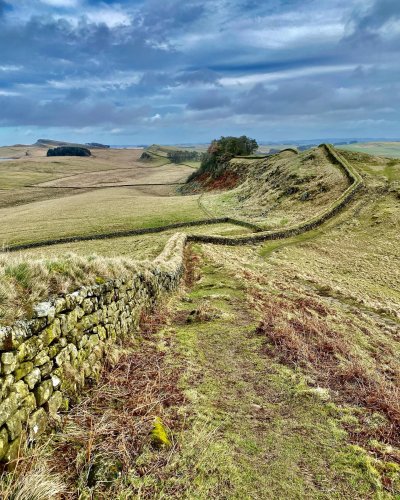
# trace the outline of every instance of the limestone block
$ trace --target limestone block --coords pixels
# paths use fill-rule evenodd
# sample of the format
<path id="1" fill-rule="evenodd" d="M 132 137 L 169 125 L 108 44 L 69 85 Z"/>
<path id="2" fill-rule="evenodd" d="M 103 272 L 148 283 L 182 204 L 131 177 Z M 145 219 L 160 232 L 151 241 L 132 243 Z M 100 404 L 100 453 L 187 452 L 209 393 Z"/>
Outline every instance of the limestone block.
<path id="1" fill-rule="evenodd" d="M 17 459 L 20 451 L 21 442 L 23 434 L 20 435 L 20 436 L 13 441 L 9 443 L 9 446 L 3 458 L 3 461 L 7 462 L 11 462 Z"/>
<path id="2" fill-rule="evenodd" d="M 28 416 L 37 408 L 36 399 L 34 394 L 32 393 L 31 393 L 22 401 L 20 410 L 24 412 L 26 416 L 25 421 L 27 421 Z"/>
<path id="3" fill-rule="evenodd" d="M 14 383 L 15 382 L 14 375 L 11 374 L 0 378 L 0 386 L 1 400 L 5 399 L 9 394 L 10 393 L 10 389 L 11 387 Z"/>
<path id="4" fill-rule="evenodd" d="M 14 376 L 16 381 L 18 381 L 24 377 L 28 374 L 33 370 L 34 366 L 32 362 L 28 361 L 28 362 L 21 363 L 18 367 L 14 372 Z"/>
<path id="5" fill-rule="evenodd" d="M 43 317 L 39 318 L 35 318 L 29 321 L 29 328 L 32 334 L 36 334 L 44 329 L 47 323 L 47 319 L 46 317 Z"/>
<path id="6" fill-rule="evenodd" d="M 52 360 L 49 361 L 40 367 L 40 370 L 42 378 L 46 378 L 49 374 L 50 375 L 53 370 L 54 365 Z"/>
<path id="7" fill-rule="evenodd" d="M 8 433 L 6 429 L 2 428 L 0 431 L 0 461 L 5 456 L 9 448 Z"/>
<path id="8" fill-rule="evenodd" d="M 51 378 L 52 384 L 54 389 L 58 388 L 61 384 L 61 380 L 57 375 L 53 373 L 51 376 Z"/>
<path id="9" fill-rule="evenodd" d="M 7 428 L 10 441 L 12 441 L 19 437 L 21 435 L 23 428 L 23 424 L 24 412 L 22 411 L 17 411 L 15 414 L 6 421 L 6 428 Z"/>
<path id="10" fill-rule="evenodd" d="M 48 355 L 48 349 L 44 349 L 37 354 L 33 360 L 34 367 L 35 366 L 39 367 L 49 362 L 50 361 L 50 357 Z"/>
<path id="11" fill-rule="evenodd" d="M 17 349 L 21 344 L 29 338 L 32 334 L 30 327 L 28 322 L 20 320 L 15 322 L 13 326 L 6 326 L 0 327 L 0 349 L 5 351 Z"/>
<path id="12" fill-rule="evenodd" d="M 45 347 L 49 345 L 56 339 L 60 337 L 61 333 L 61 328 L 60 321 L 57 317 L 48 327 L 44 329 L 42 333 L 39 336 L 39 337 Z"/>
<path id="13" fill-rule="evenodd" d="M 53 384 L 51 379 L 50 379 L 43 381 L 34 391 L 34 392 L 36 399 L 37 406 L 41 406 L 46 402 L 48 401 L 51 396 L 53 392 Z"/>
<path id="14" fill-rule="evenodd" d="M 17 355 L 18 361 L 29 361 L 33 359 L 43 348 L 43 344 L 40 338 L 36 336 L 33 336 L 23 343 L 21 345 L 18 349 L 18 353 Z"/>
<path id="15" fill-rule="evenodd" d="M 20 380 L 12 385 L 10 388 L 10 393 L 15 393 L 17 396 L 19 402 L 20 402 L 26 397 L 29 395 L 29 388 L 27 384 L 22 380 Z"/>
<path id="16" fill-rule="evenodd" d="M 29 430 L 30 430 L 29 434 L 31 439 L 34 440 L 38 436 L 42 434 L 46 429 L 48 421 L 47 414 L 43 408 L 39 408 L 38 410 L 33 413 L 30 417 L 28 421 Z"/>
<path id="17" fill-rule="evenodd" d="M 73 309 L 68 313 L 64 315 L 60 315 L 61 323 L 61 328 L 62 334 L 66 335 L 68 333 L 76 326 L 78 318 L 77 310 Z"/>
<path id="18" fill-rule="evenodd" d="M 58 298 L 54 301 L 54 305 L 56 314 L 58 314 L 63 311 L 66 310 L 66 302 L 65 298 L 60 298 L 62 297 Z"/>
<path id="19" fill-rule="evenodd" d="M 65 346 L 55 358 L 57 366 L 59 366 L 59 367 L 66 363 L 70 361 L 70 356 L 69 349 L 66 347 Z"/>
<path id="20" fill-rule="evenodd" d="M 93 312 L 95 307 L 91 299 L 89 298 L 84 299 L 84 300 L 82 304 L 82 308 L 85 314 L 89 314 Z"/>
<path id="21" fill-rule="evenodd" d="M 59 391 L 55 391 L 47 403 L 45 403 L 44 407 L 51 417 L 56 417 L 57 413 L 57 412 L 62 405 L 63 401 L 63 397 L 61 392 Z"/>
<path id="22" fill-rule="evenodd" d="M 40 382 L 41 378 L 41 373 L 39 368 L 35 367 L 24 377 L 24 380 L 27 384 L 30 390 L 34 390 L 33 389 L 38 382 Z"/>
<path id="23" fill-rule="evenodd" d="M 61 351 L 63 347 L 62 347 L 60 342 L 58 342 L 51 345 L 48 350 L 48 355 L 50 359 L 52 359 Z"/>
<path id="24" fill-rule="evenodd" d="M 0 404 L 0 426 L 4 424 L 18 409 L 19 404 L 20 400 L 17 394 L 13 392 L 4 400 Z"/>
<path id="25" fill-rule="evenodd" d="M 35 305 L 33 309 L 34 315 L 36 318 L 46 317 L 48 323 L 52 322 L 55 316 L 55 308 L 54 306 L 51 302 L 47 301 L 46 302 L 42 302 Z"/>

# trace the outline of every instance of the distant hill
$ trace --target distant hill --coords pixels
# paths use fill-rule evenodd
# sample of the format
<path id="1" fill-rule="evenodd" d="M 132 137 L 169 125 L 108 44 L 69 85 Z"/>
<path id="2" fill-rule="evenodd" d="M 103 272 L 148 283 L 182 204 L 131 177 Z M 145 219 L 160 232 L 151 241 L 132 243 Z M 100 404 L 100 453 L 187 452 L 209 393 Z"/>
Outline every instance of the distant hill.
<path id="1" fill-rule="evenodd" d="M 92 149 L 107 149 L 111 146 L 95 142 L 87 143 L 83 144 L 66 142 L 67 141 L 59 141 L 47 139 L 38 139 L 34 146 L 41 147 L 47 147 L 45 148 L 54 147 L 65 147 L 63 146 L 70 147 L 88 147 Z"/>

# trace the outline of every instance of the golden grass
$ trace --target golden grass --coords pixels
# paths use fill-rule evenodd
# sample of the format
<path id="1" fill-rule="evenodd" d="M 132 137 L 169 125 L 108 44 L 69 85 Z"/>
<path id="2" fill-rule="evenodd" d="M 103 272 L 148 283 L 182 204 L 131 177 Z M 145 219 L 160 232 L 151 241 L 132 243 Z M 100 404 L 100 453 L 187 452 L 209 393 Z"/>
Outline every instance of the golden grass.
<path id="1" fill-rule="evenodd" d="M 30 314 L 32 305 L 55 295 L 73 291 L 84 285 L 96 284 L 97 281 L 131 275 L 144 266 L 150 265 L 149 261 L 139 263 L 131 259 L 122 257 L 108 258 L 95 255 L 85 257 L 74 254 L 65 253 L 56 258 L 49 258 L 27 259 L 24 255 L 6 254 L 0 254 L 0 320 L 2 324 L 8 324 L 19 318 L 25 317 Z"/>

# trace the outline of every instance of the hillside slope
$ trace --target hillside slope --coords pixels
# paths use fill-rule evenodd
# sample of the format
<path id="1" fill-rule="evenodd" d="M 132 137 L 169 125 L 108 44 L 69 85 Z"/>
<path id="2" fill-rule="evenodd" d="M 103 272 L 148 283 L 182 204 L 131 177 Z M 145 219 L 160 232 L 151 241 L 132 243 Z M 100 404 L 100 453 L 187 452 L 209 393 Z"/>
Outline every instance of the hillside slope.
<path id="1" fill-rule="evenodd" d="M 228 215 L 234 217 L 241 217 L 254 222 L 262 222 L 264 228 L 271 228 L 282 227 L 303 221 L 321 211 L 341 195 L 348 186 L 348 181 L 341 170 L 329 159 L 325 148 L 317 148 L 300 154 L 288 150 L 261 160 L 253 160 L 236 158 L 230 162 L 222 176 L 216 179 L 212 183 L 206 182 L 206 191 L 201 199 L 202 206 L 214 216 Z M 232 186 L 232 181 L 236 188 L 220 193 L 215 193 L 215 188 L 228 188 Z M 199 182 L 192 184 L 194 189 L 199 189 Z"/>

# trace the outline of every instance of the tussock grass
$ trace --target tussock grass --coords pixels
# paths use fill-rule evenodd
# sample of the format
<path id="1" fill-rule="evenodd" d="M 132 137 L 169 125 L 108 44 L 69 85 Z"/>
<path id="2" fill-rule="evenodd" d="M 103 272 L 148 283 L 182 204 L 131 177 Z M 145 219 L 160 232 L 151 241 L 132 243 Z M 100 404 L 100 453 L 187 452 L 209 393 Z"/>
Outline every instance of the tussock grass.
<path id="1" fill-rule="evenodd" d="M 24 255 L 0 253 L 0 323 L 9 324 L 15 320 L 29 315 L 33 304 L 58 294 L 64 294 L 75 290 L 84 285 L 96 284 L 97 281 L 131 275 L 140 268 L 151 266 L 149 261 L 140 263 L 131 259 L 122 257 L 109 258 L 96 255 L 82 256 L 73 253 L 69 253 L 53 258 L 28 258 Z"/>

